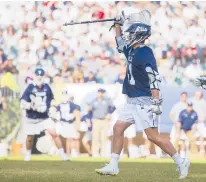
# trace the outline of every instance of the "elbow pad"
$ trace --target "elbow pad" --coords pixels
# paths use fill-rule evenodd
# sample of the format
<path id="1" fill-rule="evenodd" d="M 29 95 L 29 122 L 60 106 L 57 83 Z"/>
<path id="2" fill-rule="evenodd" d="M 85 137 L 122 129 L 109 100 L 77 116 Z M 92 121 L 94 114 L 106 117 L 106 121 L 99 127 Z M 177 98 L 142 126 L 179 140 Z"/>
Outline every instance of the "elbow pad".
<path id="1" fill-rule="evenodd" d="M 24 100 L 21 100 L 21 104 L 20 104 L 22 109 L 26 109 L 27 110 L 31 109 L 31 103 Z"/>
<path id="2" fill-rule="evenodd" d="M 160 90 L 160 87 L 159 86 L 161 82 L 161 79 L 159 73 L 154 70 L 149 66 L 147 66 L 146 69 L 145 69 L 148 75 L 150 82 L 150 89 L 153 90 L 155 89 Z"/>
<path id="3" fill-rule="evenodd" d="M 119 37 L 115 37 L 116 41 L 117 47 L 118 52 L 121 53 L 124 51 L 125 44 L 124 41 L 120 35 Z"/>

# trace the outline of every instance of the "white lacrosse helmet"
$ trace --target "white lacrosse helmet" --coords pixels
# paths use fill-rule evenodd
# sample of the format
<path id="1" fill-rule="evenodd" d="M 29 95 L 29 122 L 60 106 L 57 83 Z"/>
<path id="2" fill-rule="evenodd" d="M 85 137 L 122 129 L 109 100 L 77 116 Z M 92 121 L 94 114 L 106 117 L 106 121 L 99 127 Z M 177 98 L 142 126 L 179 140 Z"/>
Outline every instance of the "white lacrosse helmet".
<path id="1" fill-rule="evenodd" d="M 67 91 L 69 90 L 65 89 L 62 91 L 62 101 L 65 102 L 66 102 L 72 99 L 74 97 Z"/>

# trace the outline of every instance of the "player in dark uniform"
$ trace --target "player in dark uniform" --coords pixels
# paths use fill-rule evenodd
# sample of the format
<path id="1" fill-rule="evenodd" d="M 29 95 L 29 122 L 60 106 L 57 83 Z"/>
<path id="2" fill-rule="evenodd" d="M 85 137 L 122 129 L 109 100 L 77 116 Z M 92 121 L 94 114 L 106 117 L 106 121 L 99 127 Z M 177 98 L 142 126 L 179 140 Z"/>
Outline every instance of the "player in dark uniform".
<path id="1" fill-rule="evenodd" d="M 138 13 L 133 13 L 126 17 L 123 14 L 115 18 L 115 25 L 117 48 L 119 52 L 125 55 L 127 62 L 127 67 L 126 76 L 123 83 L 123 94 L 125 94 L 127 98 L 127 102 L 119 117 L 119 118 L 113 128 L 114 134 L 113 138 L 111 162 L 103 168 L 95 170 L 97 173 L 109 175 L 116 175 L 119 173 L 118 162 L 123 145 L 124 132 L 128 127 L 134 123 L 138 126 L 139 124 L 143 128 L 148 139 L 160 147 L 160 148 L 171 156 L 177 165 L 178 170 L 180 174 L 181 179 L 187 177 L 190 164 L 189 159 L 182 159 L 179 155 L 174 147 L 168 139 L 162 137 L 158 132 L 158 124 L 159 116 L 161 113 L 161 106 L 162 100 L 159 93 L 160 89 L 159 87 L 160 79 L 156 63 L 152 49 L 144 45 L 145 40 L 151 35 L 150 15 L 149 11 L 145 10 Z"/>
<path id="2" fill-rule="evenodd" d="M 70 100 L 70 96 L 67 91 L 68 90 L 65 90 L 62 92 L 63 102 L 56 106 L 56 114 L 54 114 L 51 115 L 54 115 L 53 119 L 54 117 L 55 119 L 55 115 L 57 116 L 56 118 L 58 118 L 59 117 L 58 121 L 56 125 L 56 131 L 57 135 L 61 135 L 62 137 L 66 138 L 66 150 L 67 154 L 71 153 L 73 158 L 79 155 L 79 131 L 81 115 L 80 114 L 80 106 L 74 103 Z"/>
<path id="3" fill-rule="evenodd" d="M 45 71 L 41 68 L 37 68 L 35 71 L 35 79 L 34 83 L 29 84 L 25 91 L 24 92 L 21 98 L 21 108 L 26 110 L 26 119 L 24 127 L 25 132 L 27 136 L 26 143 L 25 161 L 29 161 L 31 158 L 31 150 L 33 143 L 33 136 L 40 133 L 50 127 L 50 123 L 48 119 L 49 118 L 48 113 L 51 103 L 54 98 L 52 91 L 49 85 L 44 83 L 43 82 L 43 78 L 45 74 Z M 53 138 L 55 142 L 60 139 L 55 137 Z"/>

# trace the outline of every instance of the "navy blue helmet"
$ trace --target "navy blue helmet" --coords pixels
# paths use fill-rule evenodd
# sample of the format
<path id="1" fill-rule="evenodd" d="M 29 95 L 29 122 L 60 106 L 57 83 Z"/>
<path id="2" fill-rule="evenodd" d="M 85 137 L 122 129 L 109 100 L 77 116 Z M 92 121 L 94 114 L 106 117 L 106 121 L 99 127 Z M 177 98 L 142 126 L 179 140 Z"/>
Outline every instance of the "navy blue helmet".
<path id="1" fill-rule="evenodd" d="M 145 41 L 151 34 L 151 26 L 150 22 L 151 16 L 149 11 L 145 10 L 142 11 L 138 13 L 133 13 L 128 16 L 125 21 L 123 25 L 122 37 L 128 47 L 129 47 L 135 44 L 136 43 L 141 43 Z"/>
<path id="2" fill-rule="evenodd" d="M 45 71 L 41 68 L 36 68 L 35 71 L 35 75 L 38 76 L 44 76 L 45 75 Z"/>
<path id="3" fill-rule="evenodd" d="M 45 71 L 41 68 L 36 68 L 35 71 L 35 83 L 38 85 L 42 85 L 43 83 L 43 78 L 45 74 Z"/>

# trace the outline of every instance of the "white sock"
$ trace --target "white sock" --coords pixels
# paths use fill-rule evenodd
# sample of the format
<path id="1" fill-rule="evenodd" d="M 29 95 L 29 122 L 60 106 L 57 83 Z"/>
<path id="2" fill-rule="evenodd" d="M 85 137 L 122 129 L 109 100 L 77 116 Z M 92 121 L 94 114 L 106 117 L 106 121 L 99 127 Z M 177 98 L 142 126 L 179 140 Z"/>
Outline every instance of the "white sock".
<path id="1" fill-rule="evenodd" d="M 30 156 L 31 154 L 31 150 L 27 150 L 26 148 L 25 155 Z"/>
<path id="2" fill-rule="evenodd" d="M 181 164 L 182 163 L 182 159 L 178 153 L 175 153 L 172 157 L 172 158 L 177 165 Z"/>
<path id="3" fill-rule="evenodd" d="M 60 156 L 63 157 L 65 156 L 65 153 L 63 148 L 60 148 L 59 151 Z"/>
<path id="4" fill-rule="evenodd" d="M 118 167 L 118 163 L 120 156 L 119 154 L 112 153 L 111 156 L 111 158 L 110 165 L 111 163 L 116 170 Z"/>

